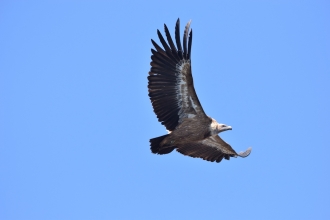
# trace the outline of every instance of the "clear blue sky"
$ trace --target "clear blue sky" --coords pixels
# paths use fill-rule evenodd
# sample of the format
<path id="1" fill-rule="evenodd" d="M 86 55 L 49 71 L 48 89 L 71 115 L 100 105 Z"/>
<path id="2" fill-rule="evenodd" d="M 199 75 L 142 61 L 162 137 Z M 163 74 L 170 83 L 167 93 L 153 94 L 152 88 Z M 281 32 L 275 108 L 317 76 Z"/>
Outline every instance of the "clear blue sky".
<path id="1" fill-rule="evenodd" d="M 330 105 L 330 1 L 173 1 L 0 1 L 0 219 L 231 219 L 330 219 L 330 147 L 329 143 Z M 148 139 L 166 134 L 166 130 L 157 120 L 148 98 L 147 77 L 150 66 L 151 37 L 158 42 L 156 31 L 166 23 L 172 34 L 178 16 L 183 24 L 192 19 L 193 38 L 192 51 L 192 65 L 196 91 L 206 113 L 218 121 L 232 126 L 234 130 L 225 132 L 221 135 L 237 152 L 253 146 L 250 157 L 225 160 L 218 164 L 184 156 L 176 152 L 162 156 L 151 154 Z"/>

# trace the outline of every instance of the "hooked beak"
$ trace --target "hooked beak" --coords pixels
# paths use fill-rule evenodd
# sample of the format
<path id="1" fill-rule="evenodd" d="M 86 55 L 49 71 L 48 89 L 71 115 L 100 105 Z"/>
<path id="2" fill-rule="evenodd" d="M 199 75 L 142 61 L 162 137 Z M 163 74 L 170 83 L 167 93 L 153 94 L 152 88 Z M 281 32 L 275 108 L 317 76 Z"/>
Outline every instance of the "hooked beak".
<path id="1" fill-rule="evenodd" d="M 232 130 L 232 127 L 230 126 L 228 126 L 224 128 L 224 131 L 228 130 Z"/>

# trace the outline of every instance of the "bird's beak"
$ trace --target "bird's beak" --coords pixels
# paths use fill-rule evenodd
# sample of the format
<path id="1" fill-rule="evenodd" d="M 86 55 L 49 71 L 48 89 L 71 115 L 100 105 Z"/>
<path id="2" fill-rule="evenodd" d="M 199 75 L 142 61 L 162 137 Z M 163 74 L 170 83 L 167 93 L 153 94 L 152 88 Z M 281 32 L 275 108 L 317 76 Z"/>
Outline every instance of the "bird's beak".
<path id="1" fill-rule="evenodd" d="M 232 127 L 224 124 L 218 124 L 217 127 L 217 131 L 218 133 L 221 132 L 229 130 L 232 130 Z"/>
<path id="2" fill-rule="evenodd" d="M 225 126 L 227 127 L 222 127 L 221 130 L 221 132 L 229 130 L 232 130 L 232 127 L 230 126 Z"/>

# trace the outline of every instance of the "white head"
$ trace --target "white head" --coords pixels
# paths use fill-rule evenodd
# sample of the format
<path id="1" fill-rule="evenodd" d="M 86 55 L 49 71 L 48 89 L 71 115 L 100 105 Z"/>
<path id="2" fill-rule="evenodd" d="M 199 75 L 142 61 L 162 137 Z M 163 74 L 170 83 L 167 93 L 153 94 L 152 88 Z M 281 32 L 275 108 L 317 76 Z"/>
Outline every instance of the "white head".
<path id="1" fill-rule="evenodd" d="M 232 130 L 232 127 L 230 126 L 228 126 L 224 124 L 220 124 L 214 119 L 212 119 L 212 124 L 211 122 L 210 129 L 211 135 L 214 135 L 227 130 Z"/>

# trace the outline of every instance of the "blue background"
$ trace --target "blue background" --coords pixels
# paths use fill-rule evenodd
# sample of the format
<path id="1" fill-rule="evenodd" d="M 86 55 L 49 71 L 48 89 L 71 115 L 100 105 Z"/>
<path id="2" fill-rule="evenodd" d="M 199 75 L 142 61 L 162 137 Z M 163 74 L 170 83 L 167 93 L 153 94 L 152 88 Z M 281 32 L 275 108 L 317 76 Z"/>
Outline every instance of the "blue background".
<path id="1" fill-rule="evenodd" d="M 329 159 L 330 89 L 330 1 L 175 1 L 1 1 L 0 6 L 0 219 L 330 219 Z M 147 76 L 150 68 L 151 38 L 158 42 L 156 29 L 163 31 L 163 23 L 167 24 L 172 34 L 177 17 L 181 19 L 181 33 L 185 24 L 191 19 L 193 32 L 192 65 L 196 91 L 205 111 L 219 122 L 231 125 L 233 130 L 222 133 L 221 137 L 237 151 L 253 146 L 251 155 L 245 159 L 239 158 L 217 164 L 184 156 L 176 152 L 162 156 L 151 154 L 148 139 L 166 134 L 165 128 L 156 120 L 147 93 Z"/>

